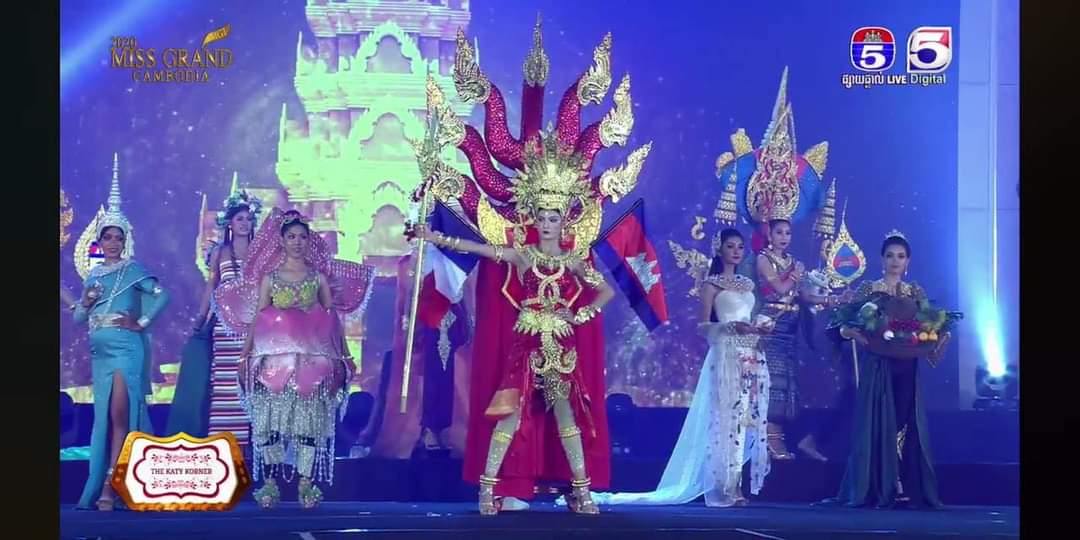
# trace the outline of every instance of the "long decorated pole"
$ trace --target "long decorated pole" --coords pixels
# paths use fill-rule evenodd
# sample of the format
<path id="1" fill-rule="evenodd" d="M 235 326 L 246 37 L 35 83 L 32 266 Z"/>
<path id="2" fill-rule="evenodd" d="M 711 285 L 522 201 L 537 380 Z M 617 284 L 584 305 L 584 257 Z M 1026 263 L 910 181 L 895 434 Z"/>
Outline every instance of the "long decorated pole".
<path id="1" fill-rule="evenodd" d="M 440 114 L 453 114 L 446 107 L 445 97 L 429 71 L 426 86 L 427 108 L 427 123 L 425 136 L 422 141 L 407 140 L 416 153 L 421 180 L 418 190 L 420 197 L 416 224 L 426 223 L 432 210 L 434 191 L 436 187 L 439 155 L 444 143 L 440 138 L 441 125 Z M 423 273 L 423 265 L 426 241 L 422 238 L 417 238 L 415 264 L 413 270 L 413 286 L 406 330 L 405 357 L 400 403 L 400 412 L 405 413 L 407 409 L 408 392 L 415 337 L 415 330 Z"/>
<path id="2" fill-rule="evenodd" d="M 415 335 L 415 330 L 423 272 L 422 274 L 426 240 L 417 237 L 417 248 L 413 273 L 413 284 L 409 315 L 407 322 L 407 334 L 405 346 L 405 357 L 400 404 L 400 411 L 403 415 L 407 409 L 408 392 Z M 428 179 L 425 179 L 425 183 L 422 187 L 420 206 L 417 223 L 426 222 L 432 197 Z"/>

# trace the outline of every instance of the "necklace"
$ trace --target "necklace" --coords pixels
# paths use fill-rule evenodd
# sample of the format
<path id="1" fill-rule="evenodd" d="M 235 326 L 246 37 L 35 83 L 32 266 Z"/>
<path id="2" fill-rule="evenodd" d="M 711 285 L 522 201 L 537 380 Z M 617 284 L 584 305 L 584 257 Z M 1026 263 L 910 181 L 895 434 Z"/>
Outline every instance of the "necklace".
<path id="1" fill-rule="evenodd" d="M 540 266 L 545 269 L 552 270 L 567 266 L 574 258 L 573 252 L 567 252 L 560 255 L 549 255 L 542 252 L 533 245 L 527 245 L 524 251 L 525 256 L 529 261 L 531 266 Z"/>
<path id="2" fill-rule="evenodd" d="M 730 276 L 726 276 L 722 274 L 719 274 L 708 277 L 708 281 L 721 288 L 721 289 L 739 292 L 749 291 L 753 290 L 753 283 L 750 279 L 738 274 L 734 274 Z"/>
<path id="3" fill-rule="evenodd" d="M 793 259 L 791 255 L 786 253 L 782 256 L 778 256 L 771 250 L 766 249 L 761 251 L 774 267 L 777 272 L 781 272 L 786 270 L 791 266 Z"/>

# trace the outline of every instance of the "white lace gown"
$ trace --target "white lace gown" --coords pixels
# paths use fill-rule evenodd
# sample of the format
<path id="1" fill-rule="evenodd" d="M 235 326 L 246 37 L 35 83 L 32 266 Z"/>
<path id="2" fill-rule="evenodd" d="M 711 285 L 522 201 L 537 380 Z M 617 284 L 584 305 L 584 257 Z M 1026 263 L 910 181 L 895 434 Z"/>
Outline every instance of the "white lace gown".
<path id="1" fill-rule="evenodd" d="M 714 300 L 714 307 L 719 323 L 712 325 L 708 338 L 710 345 L 687 416 L 672 455 L 656 490 L 648 493 L 597 493 L 592 496 L 598 504 L 617 505 L 621 504 L 654 505 L 685 504 L 704 494 L 707 506 L 724 507 L 733 505 L 741 496 L 740 483 L 743 466 L 749 461 L 751 465 L 751 493 L 757 495 L 770 468 L 766 439 L 767 410 L 769 399 L 769 376 L 764 354 L 757 348 L 757 335 L 735 335 L 726 331 L 726 322 L 750 322 L 755 300 L 752 280 L 740 275 L 728 278 L 713 275 L 707 281 L 721 288 Z"/>

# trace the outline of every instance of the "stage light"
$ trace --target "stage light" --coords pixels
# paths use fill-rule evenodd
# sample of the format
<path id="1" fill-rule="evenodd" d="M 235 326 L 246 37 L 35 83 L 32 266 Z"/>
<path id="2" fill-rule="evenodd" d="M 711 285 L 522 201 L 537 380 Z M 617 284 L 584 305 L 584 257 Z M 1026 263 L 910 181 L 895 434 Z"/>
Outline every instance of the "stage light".
<path id="1" fill-rule="evenodd" d="M 997 409 L 1018 409 L 1019 398 L 1018 370 L 1016 364 L 1009 364 L 1001 374 L 994 375 L 986 366 L 978 366 L 975 375 L 976 399 L 973 407 L 978 410 Z"/>
<path id="2" fill-rule="evenodd" d="M 976 319 L 977 330 L 984 366 L 991 376 L 998 377 L 1005 375 L 1006 369 L 1004 357 L 1004 345 L 1000 328 L 1000 319 L 995 302 L 989 298 L 980 303 Z"/>

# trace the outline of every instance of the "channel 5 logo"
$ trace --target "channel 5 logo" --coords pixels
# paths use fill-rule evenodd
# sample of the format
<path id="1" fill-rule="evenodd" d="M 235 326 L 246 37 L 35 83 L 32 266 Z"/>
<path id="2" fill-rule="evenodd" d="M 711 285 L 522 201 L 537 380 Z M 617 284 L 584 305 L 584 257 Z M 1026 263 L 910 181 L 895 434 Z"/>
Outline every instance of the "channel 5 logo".
<path id="1" fill-rule="evenodd" d="M 907 45 L 907 73 L 939 73 L 943 71 L 951 64 L 953 37 L 951 27 L 937 27 L 926 26 L 917 28 L 909 35 Z"/>
<path id="2" fill-rule="evenodd" d="M 850 46 L 850 58 L 854 67 L 862 71 L 871 72 L 880 72 L 888 69 L 893 65 L 895 58 L 895 38 L 891 31 L 883 27 L 861 27 L 853 33 Z"/>
<path id="3" fill-rule="evenodd" d="M 951 64 L 953 36 L 951 27 L 924 26 L 916 28 L 908 37 L 906 67 L 908 73 L 930 74 L 943 72 Z M 858 28 L 852 35 L 850 46 L 850 59 L 854 67 L 863 72 L 882 72 L 892 67 L 895 61 L 896 45 L 894 34 L 888 28 L 873 26 Z"/>

